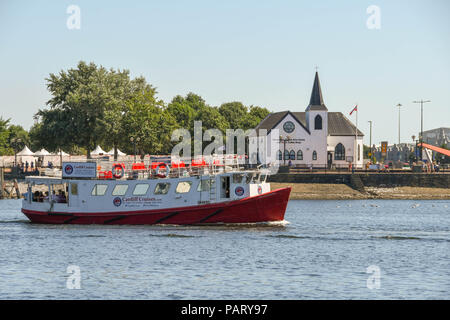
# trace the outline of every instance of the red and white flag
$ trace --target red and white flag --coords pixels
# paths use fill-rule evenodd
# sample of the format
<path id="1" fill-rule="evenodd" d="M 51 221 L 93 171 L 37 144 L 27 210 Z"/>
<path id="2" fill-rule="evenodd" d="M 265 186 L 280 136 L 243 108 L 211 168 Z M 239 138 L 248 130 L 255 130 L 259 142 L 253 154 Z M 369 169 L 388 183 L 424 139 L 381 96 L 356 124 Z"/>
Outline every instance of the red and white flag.
<path id="1" fill-rule="evenodd" d="M 357 111 L 357 109 L 358 105 L 356 105 L 350 113 L 351 116 L 353 112 L 356 111 Z"/>

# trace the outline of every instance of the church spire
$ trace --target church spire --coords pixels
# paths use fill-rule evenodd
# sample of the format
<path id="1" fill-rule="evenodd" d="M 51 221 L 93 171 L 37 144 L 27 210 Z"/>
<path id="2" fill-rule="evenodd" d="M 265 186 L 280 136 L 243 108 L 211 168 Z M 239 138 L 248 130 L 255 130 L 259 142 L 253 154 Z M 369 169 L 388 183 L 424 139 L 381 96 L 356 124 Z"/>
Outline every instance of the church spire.
<path id="1" fill-rule="evenodd" d="M 320 110 L 327 111 L 327 109 L 323 101 L 323 100 L 320 83 L 318 73 L 316 70 L 315 77 L 312 91 L 309 105 L 306 110 L 306 111 L 313 110 Z"/>

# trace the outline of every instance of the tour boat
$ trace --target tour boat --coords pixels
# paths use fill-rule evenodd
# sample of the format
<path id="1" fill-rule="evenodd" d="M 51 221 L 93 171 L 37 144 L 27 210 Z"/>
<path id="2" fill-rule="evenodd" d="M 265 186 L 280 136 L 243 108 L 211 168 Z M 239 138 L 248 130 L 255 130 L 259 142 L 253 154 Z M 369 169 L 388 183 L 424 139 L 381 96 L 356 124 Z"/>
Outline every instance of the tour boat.
<path id="1" fill-rule="evenodd" d="M 95 161 L 77 162 L 63 162 L 61 177 L 50 177 L 38 176 L 26 177 L 28 189 L 22 204 L 22 211 L 33 223 L 62 224 L 96 224 L 129 225 L 152 224 L 187 225 L 231 224 L 277 222 L 283 221 L 291 188 L 283 188 L 271 191 L 270 184 L 266 180 L 269 173 L 267 169 L 251 169 L 238 165 L 228 165 L 225 161 L 212 160 L 208 162 L 202 160 L 186 164 L 182 162 L 122 163 L 109 163 Z"/>

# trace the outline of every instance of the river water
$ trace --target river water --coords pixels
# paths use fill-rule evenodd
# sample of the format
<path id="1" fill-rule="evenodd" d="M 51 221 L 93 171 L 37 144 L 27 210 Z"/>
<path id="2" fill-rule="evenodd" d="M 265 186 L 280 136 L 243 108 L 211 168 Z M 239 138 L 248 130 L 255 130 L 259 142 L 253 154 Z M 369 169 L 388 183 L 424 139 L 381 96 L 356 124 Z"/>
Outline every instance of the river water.
<path id="1" fill-rule="evenodd" d="M 0 299 L 450 299 L 450 201 L 363 200 L 359 201 L 290 201 L 285 218 L 290 223 L 273 226 L 217 227 L 39 225 L 30 223 L 20 212 L 21 201 L 4 199 L 0 204 Z"/>

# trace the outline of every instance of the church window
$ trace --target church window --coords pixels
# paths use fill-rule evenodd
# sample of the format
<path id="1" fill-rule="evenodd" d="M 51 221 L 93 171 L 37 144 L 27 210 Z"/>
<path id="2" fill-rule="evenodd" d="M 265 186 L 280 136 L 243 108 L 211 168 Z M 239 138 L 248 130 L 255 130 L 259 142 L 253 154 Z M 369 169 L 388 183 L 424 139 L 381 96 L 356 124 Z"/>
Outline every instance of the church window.
<path id="1" fill-rule="evenodd" d="M 290 154 L 288 150 L 285 150 L 284 153 L 284 160 L 289 160 L 290 156 Z"/>
<path id="2" fill-rule="evenodd" d="M 335 148 L 335 160 L 345 160 L 345 149 L 342 143 L 338 143 Z"/>
<path id="3" fill-rule="evenodd" d="M 319 115 L 318 114 L 315 118 L 315 130 L 321 130 L 322 128 L 322 117 Z"/>
<path id="4" fill-rule="evenodd" d="M 313 151 L 312 158 L 312 160 L 317 160 L 317 152 L 315 151 Z"/>
<path id="5" fill-rule="evenodd" d="M 291 150 L 290 153 L 290 160 L 295 160 L 295 154 L 294 150 Z"/>
<path id="6" fill-rule="evenodd" d="M 282 160 L 282 152 L 280 149 L 278 152 L 278 160 Z"/>
<path id="7" fill-rule="evenodd" d="M 297 160 L 303 160 L 303 154 L 302 150 L 299 150 L 297 153 Z"/>

